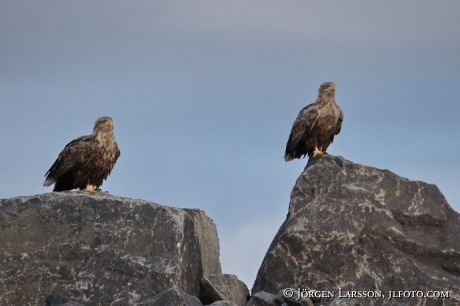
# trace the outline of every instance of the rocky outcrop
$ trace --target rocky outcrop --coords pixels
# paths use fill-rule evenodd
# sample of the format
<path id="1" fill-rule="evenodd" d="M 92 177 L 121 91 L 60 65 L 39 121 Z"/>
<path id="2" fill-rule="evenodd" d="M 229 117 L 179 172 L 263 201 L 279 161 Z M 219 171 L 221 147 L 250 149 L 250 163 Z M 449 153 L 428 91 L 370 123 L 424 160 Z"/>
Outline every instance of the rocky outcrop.
<path id="1" fill-rule="evenodd" d="M 85 305 L 246 306 L 356 306 L 460 305 L 460 215 L 451 208 L 436 186 L 403 178 L 388 171 L 356 164 L 339 157 L 326 155 L 311 159 L 293 188 L 287 217 L 274 239 L 259 270 L 249 302 L 247 288 L 235 275 L 222 274 L 219 259 L 219 243 L 215 224 L 200 210 L 168 207 L 141 200 L 128 199 L 106 194 L 90 194 L 83 192 L 62 192 L 0 200 L 0 305 L 40 305 L 59 306 Z M 375 297 L 358 298 L 362 294 Z"/>
<path id="2" fill-rule="evenodd" d="M 234 275 L 230 274 L 212 274 L 203 278 L 200 283 L 200 299 L 205 305 L 224 300 L 231 302 L 235 305 L 240 306 L 245 306 L 249 299 L 249 291 L 246 285 Z"/>
<path id="3" fill-rule="evenodd" d="M 258 273 L 252 292 L 254 294 L 263 291 L 274 294 L 286 287 L 303 288 L 307 287 L 337 293 L 341 288 L 342 302 L 352 301 L 357 291 L 372 294 L 380 293 L 386 297 L 365 299 L 372 305 L 392 305 L 398 302 L 413 305 L 460 305 L 460 215 L 451 208 L 435 185 L 409 180 L 398 176 L 387 170 L 382 170 L 353 163 L 341 157 L 325 155 L 311 160 L 298 179 L 292 191 L 288 215 L 269 248 Z M 425 295 L 447 294 L 450 298 L 430 298 Z M 398 291 L 415 291 L 410 297 L 401 296 Z M 341 305 L 337 298 L 332 305 Z M 389 300 L 390 294 L 398 296 Z"/>
<path id="4" fill-rule="evenodd" d="M 129 199 L 106 194 L 90 194 L 82 192 L 62 192 L 0 200 L 0 289 L 0 305 L 41 305 L 54 290 L 69 299 L 84 305 L 136 305 L 145 302 L 164 290 L 178 286 L 191 296 L 198 296 L 200 279 L 210 274 L 220 274 L 219 245 L 215 224 L 200 210 L 172 208 L 146 201 Z"/>

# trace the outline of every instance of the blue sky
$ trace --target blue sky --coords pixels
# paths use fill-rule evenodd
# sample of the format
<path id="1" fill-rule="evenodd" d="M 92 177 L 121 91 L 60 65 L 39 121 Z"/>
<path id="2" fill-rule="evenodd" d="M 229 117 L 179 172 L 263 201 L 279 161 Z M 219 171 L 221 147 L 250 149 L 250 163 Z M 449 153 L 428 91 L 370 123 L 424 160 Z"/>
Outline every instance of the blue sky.
<path id="1" fill-rule="evenodd" d="M 163 205 L 202 209 L 216 222 L 220 237 L 223 272 L 235 274 L 251 288 L 264 254 L 287 213 L 290 192 L 307 159 L 285 163 L 282 158 L 291 126 L 300 109 L 315 100 L 320 83 L 332 81 L 337 85 L 336 101 L 345 114 L 342 130 L 328 150 L 330 154 L 342 156 L 354 162 L 389 170 L 404 177 L 436 184 L 456 211 L 460 211 L 460 55 L 460 2 L 456 1 L 252 1 L 11 1 L 0 2 L 0 148 L 0 198 L 44 193 L 52 190 L 42 186 L 44 175 L 64 146 L 74 138 L 91 133 L 94 121 L 104 114 L 113 118 L 121 156 L 103 189 L 119 196 L 149 200 Z"/>

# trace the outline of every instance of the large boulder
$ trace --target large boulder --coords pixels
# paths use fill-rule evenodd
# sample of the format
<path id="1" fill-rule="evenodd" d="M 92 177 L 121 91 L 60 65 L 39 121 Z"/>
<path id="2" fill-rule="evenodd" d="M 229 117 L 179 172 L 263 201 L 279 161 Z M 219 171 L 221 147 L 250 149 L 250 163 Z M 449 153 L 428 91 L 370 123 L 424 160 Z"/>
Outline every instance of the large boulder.
<path id="1" fill-rule="evenodd" d="M 460 305 L 460 215 L 450 207 L 436 185 L 402 178 L 389 171 L 353 163 L 341 157 L 325 155 L 310 160 L 308 165 L 298 179 L 292 191 L 288 215 L 272 242 L 260 268 L 252 290 L 253 294 L 262 291 L 273 293 L 288 287 L 333 291 L 338 295 L 338 288 L 344 298 L 356 298 L 358 293 L 370 295 L 381 292 L 384 297 L 367 299 L 372 305 L 391 305 L 397 302 L 403 302 L 412 305 Z M 448 294 L 450 298 L 438 298 L 420 297 L 420 294 L 437 296 Z M 392 295 L 398 296 L 389 301 L 390 290 Z"/>
<path id="2" fill-rule="evenodd" d="M 89 194 L 85 192 L 61 192 L 0 200 L 0 305 L 33 305 L 42 304 L 46 297 L 55 290 L 68 298 L 84 305 L 136 305 L 169 288 L 177 286 L 192 296 L 199 296 L 199 281 L 207 275 L 221 273 L 219 258 L 219 243 L 215 224 L 203 211 L 192 209 L 181 209 L 159 205 L 148 201 L 130 199 L 106 194 Z"/>
<path id="3" fill-rule="evenodd" d="M 249 299 L 249 291 L 246 285 L 235 276 L 237 275 L 227 274 L 212 274 L 203 278 L 200 283 L 200 299 L 205 305 L 224 300 L 231 302 L 238 306 L 245 306 Z"/>

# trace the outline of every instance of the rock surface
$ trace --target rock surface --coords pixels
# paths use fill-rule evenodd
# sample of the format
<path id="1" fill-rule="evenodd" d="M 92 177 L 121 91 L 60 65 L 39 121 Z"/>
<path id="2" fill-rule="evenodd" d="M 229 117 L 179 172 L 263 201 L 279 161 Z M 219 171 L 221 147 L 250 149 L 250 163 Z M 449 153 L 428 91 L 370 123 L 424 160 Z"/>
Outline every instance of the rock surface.
<path id="1" fill-rule="evenodd" d="M 178 287 L 174 287 L 166 290 L 160 293 L 154 297 L 150 299 L 147 303 L 140 305 L 143 306 L 203 306 L 199 300 L 195 297 L 187 294 Z"/>
<path id="2" fill-rule="evenodd" d="M 450 207 L 436 185 L 402 178 L 388 171 L 353 163 L 341 157 L 325 155 L 311 160 L 298 179 L 292 191 L 288 215 L 269 248 L 258 273 L 252 293 L 263 291 L 275 294 L 281 289 L 289 287 L 299 288 L 306 287 L 337 292 L 340 287 L 345 293 L 352 290 L 379 291 L 388 296 L 388 291 L 412 290 L 421 292 L 436 291 L 449 292 L 449 298 L 403 297 L 391 300 L 379 298 L 367 299 L 373 305 L 391 305 L 397 302 L 403 302 L 412 305 L 460 305 L 460 215 Z"/>
<path id="3" fill-rule="evenodd" d="M 209 305 L 210 306 L 235 306 L 237 305 L 233 304 L 229 301 L 220 300 L 222 301 L 217 301 Z"/>
<path id="4" fill-rule="evenodd" d="M 337 298 L 326 305 L 329 306 L 371 306 L 369 303 L 352 298 Z M 394 306 L 396 305 L 391 305 Z"/>
<path id="5" fill-rule="evenodd" d="M 238 306 L 245 306 L 249 299 L 249 291 L 246 285 L 234 275 L 230 274 L 212 274 L 203 278 L 200 283 L 200 299 L 202 303 L 206 305 L 218 301 L 224 300 L 229 301 Z"/>
<path id="6" fill-rule="evenodd" d="M 247 305 L 248 306 L 277 306 L 281 305 L 284 301 L 284 300 L 277 301 L 275 295 L 273 294 L 268 293 L 264 291 L 259 291 L 251 297 Z"/>
<path id="7" fill-rule="evenodd" d="M 46 298 L 45 302 L 45 306 L 82 306 L 82 305 L 70 300 L 67 298 L 63 296 L 58 292 L 53 292 L 51 295 Z"/>
<path id="8" fill-rule="evenodd" d="M 178 286 L 191 295 L 198 296 L 200 280 L 207 275 L 221 273 L 219 258 L 219 244 L 215 224 L 200 210 L 172 208 L 146 201 L 123 198 L 106 194 L 90 194 L 83 192 L 61 192 L 0 200 L 0 305 L 41 305 L 50 293 L 57 290 L 64 296 L 83 305 L 136 305 L 171 287 Z"/>

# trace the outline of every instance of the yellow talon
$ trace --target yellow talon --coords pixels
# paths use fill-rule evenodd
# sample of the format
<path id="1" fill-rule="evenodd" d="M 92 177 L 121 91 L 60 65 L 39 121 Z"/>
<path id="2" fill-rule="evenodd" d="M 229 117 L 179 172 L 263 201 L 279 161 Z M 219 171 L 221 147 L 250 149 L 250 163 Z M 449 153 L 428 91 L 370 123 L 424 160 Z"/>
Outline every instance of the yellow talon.
<path id="1" fill-rule="evenodd" d="M 97 193 L 97 191 L 98 193 L 97 188 L 92 187 L 91 188 L 89 184 L 87 184 L 85 189 L 84 190 L 84 191 L 92 193 Z"/>
<path id="2" fill-rule="evenodd" d="M 322 151 L 318 150 L 318 149 L 315 145 L 315 149 L 314 152 L 313 157 L 316 157 L 316 155 L 323 155 L 324 153 Z"/>

